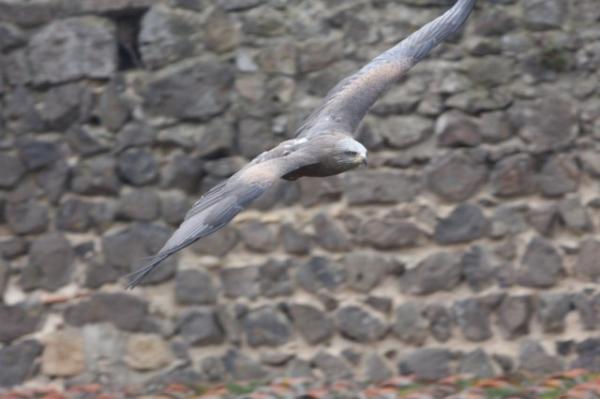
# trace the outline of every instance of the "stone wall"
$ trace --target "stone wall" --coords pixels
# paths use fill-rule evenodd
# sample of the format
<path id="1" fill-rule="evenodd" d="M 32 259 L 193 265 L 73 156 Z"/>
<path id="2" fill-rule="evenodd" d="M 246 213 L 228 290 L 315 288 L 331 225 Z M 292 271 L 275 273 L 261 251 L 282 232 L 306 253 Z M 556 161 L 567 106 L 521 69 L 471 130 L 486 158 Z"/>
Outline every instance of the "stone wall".
<path id="1" fill-rule="evenodd" d="M 335 178 L 280 184 L 228 227 L 167 262 L 141 288 L 125 292 L 123 276 L 159 248 L 196 197 L 262 151 L 291 135 L 299 122 L 339 79 L 454 3 L 449 0 L 171 0 L 0 0 L 0 235 L 0 387 L 31 381 L 73 384 L 94 381 L 116 386 L 165 381 L 215 382 L 224 379 L 261 379 L 276 375 L 346 377 L 377 381 L 399 372 L 432 379 L 457 372 L 486 376 L 514 370 L 545 372 L 582 366 L 600 370 L 599 308 L 600 250 L 600 89 L 600 10 L 596 0 L 480 0 L 464 34 L 438 49 L 373 108 L 358 136 L 370 151 L 370 166 Z"/>

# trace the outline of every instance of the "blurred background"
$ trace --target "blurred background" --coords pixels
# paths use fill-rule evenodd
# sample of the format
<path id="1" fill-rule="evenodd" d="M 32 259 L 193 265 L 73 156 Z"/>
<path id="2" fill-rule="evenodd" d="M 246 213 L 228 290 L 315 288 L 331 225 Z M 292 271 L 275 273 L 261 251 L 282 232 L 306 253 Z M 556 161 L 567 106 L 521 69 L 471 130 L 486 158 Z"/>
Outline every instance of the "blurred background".
<path id="1" fill-rule="evenodd" d="M 114 387 L 180 381 L 196 383 L 261 379 L 284 375 L 379 381 L 401 373 L 431 379 L 459 373 L 490 377 L 516 370 L 545 374 L 573 366 L 600 370 L 600 297 L 595 283 L 600 279 L 600 90 L 600 8 L 595 0 L 480 0 L 463 33 L 433 52 L 372 109 L 358 136 L 370 151 L 370 167 L 327 179 L 309 179 L 278 185 L 228 227 L 169 260 L 138 289 L 125 292 L 123 276 L 159 249 L 195 199 L 255 156 L 286 138 L 336 82 L 454 4 L 449 0 L 0 0 L 0 387 L 53 381 L 67 385 L 100 382 Z"/>

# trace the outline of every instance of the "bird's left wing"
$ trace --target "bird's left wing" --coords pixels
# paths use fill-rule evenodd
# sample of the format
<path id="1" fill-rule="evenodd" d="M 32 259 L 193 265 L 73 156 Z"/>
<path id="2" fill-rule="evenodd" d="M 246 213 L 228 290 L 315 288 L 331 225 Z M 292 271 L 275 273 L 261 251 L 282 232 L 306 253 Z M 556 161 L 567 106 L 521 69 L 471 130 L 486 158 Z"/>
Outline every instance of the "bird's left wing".
<path id="1" fill-rule="evenodd" d="M 241 211 L 262 194 L 276 181 L 283 176 L 312 162 L 311 157 L 304 154 L 285 156 L 272 158 L 266 154 L 249 164 L 227 180 L 216 186 L 199 199 L 187 213 L 185 219 L 156 255 L 149 259 L 143 267 L 129 275 L 128 288 L 132 288 L 139 284 L 145 276 L 153 270 L 164 260 L 176 252 L 188 246 L 197 240 L 213 233 L 225 226 Z"/>
<path id="2" fill-rule="evenodd" d="M 464 23 L 472 10 L 476 0 L 457 0 L 454 6 L 441 16 L 422 27 L 395 46 L 375 58 L 356 73 L 339 82 L 328 94 L 324 101 L 306 120 L 298 129 L 296 133 L 297 137 L 310 137 L 328 132 L 332 129 L 352 134 L 356 129 L 368 110 L 381 95 L 413 66 L 422 59 L 436 46 L 449 36 L 457 31 Z"/>

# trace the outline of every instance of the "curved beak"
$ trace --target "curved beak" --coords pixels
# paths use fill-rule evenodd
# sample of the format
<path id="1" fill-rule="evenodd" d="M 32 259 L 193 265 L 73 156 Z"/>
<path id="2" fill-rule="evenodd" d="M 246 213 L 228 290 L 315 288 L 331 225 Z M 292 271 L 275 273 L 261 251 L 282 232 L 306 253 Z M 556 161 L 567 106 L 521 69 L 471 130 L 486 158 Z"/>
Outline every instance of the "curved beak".
<path id="1" fill-rule="evenodd" d="M 362 157 L 361 162 L 362 165 L 364 166 L 368 166 L 368 160 L 366 156 L 364 157 Z"/>

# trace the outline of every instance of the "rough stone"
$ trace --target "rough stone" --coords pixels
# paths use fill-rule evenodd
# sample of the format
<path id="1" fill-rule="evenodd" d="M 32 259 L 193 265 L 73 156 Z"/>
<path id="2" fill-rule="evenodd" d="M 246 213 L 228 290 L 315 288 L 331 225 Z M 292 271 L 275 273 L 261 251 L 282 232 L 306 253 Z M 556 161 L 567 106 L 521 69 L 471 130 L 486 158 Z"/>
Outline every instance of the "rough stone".
<path id="1" fill-rule="evenodd" d="M 389 146 L 393 148 L 402 149 L 410 147 L 423 141 L 431 135 L 434 129 L 433 124 L 429 119 L 418 116 L 400 116 L 387 119 L 381 124 L 381 134 Z"/>
<path id="2" fill-rule="evenodd" d="M 281 238 L 285 251 L 291 254 L 298 255 L 307 255 L 310 251 L 311 245 L 311 241 L 309 236 L 296 229 L 293 225 L 289 224 L 284 224 L 281 228 Z"/>
<path id="3" fill-rule="evenodd" d="M 99 97 L 95 112 L 100 120 L 102 126 L 111 131 L 115 132 L 122 128 L 128 120 L 131 112 L 129 103 L 123 94 L 123 85 L 114 78 L 106 87 L 102 94 Z"/>
<path id="4" fill-rule="evenodd" d="M 78 164 L 74 171 L 74 175 L 71 181 L 71 188 L 74 192 L 85 195 L 114 195 L 118 193 L 120 186 L 116 173 L 116 163 L 114 159 L 108 156 L 101 155 L 96 157 L 90 158 Z"/>
<path id="5" fill-rule="evenodd" d="M 141 371 L 156 370 L 166 366 L 172 361 L 172 355 L 167 344 L 159 335 L 153 334 L 138 334 L 130 336 L 127 342 L 124 360 L 128 367 L 132 369 Z"/>
<path id="6" fill-rule="evenodd" d="M 498 309 L 498 322 L 501 328 L 508 339 L 513 339 L 519 336 L 525 335 L 529 333 L 529 324 L 533 311 L 531 297 L 527 296 L 509 296 L 502 301 Z"/>
<path id="7" fill-rule="evenodd" d="M 458 325 L 461 329 L 464 336 L 467 340 L 475 342 L 482 342 L 492 337 L 492 333 L 488 317 L 489 313 L 481 304 L 477 299 L 467 299 L 457 302 L 454 306 L 454 311 Z"/>
<path id="8" fill-rule="evenodd" d="M 545 333 L 560 333 L 564 332 L 566 325 L 565 319 L 571 308 L 571 296 L 567 294 L 544 293 L 538 298 L 537 307 L 537 317 Z"/>
<path id="9" fill-rule="evenodd" d="M 64 314 L 66 323 L 79 327 L 89 324 L 105 322 L 109 322 L 121 330 L 133 332 L 142 331 L 147 329 L 148 304 L 140 299 L 124 293 L 95 293 L 89 300 L 85 300 L 67 307 Z M 118 312 L 114 311 L 118 308 Z"/>
<path id="10" fill-rule="evenodd" d="M 492 190 L 494 194 L 500 197 L 513 197 L 532 194 L 536 191 L 536 184 L 534 179 L 535 175 L 533 160 L 528 155 L 522 154 L 518 154 L 506 158 L 497 163 L 492 171 L 491 178 Z"/>
<path id="11" fill-rule="evenodd" d="M 35 361 L 42 351 L 42 345 L 38 342 L 34 340 L 26 340 L 14 344 L 3 347 L 0 351 L 0 369 L 2 369 L 2 373 L 0 373 L 0 387 L 13 387 L 21 384 L 35 373 Z"/>
<path id="12" fill-rule="evenodd" d="M 175 282 L 175 298 L 178 304 L 187 305 L 208 305 L 215 304 L 217 299 L 217 292 L 210 274 L 202 270 L 197 270 L 192 269 L 188 270 L 179 270 L 176 275 Z"/>
<path id="13" fill-rule="evenodd" d="M 301 287 L 307 291 L 313 293 L 317 293 L 322 290 L 326 292 L 334 291 L 340 288 L 346 281 L 347 276 L 345 272 L 339 265 L 334 263 L 330 259 L 320 256 L 311 258 L 308 262 L 301 265 L 297 273 L 297 280 Z"/>
<path id="14" fill-rule="evenodd" d="M 577 108 L 574 103 L 558 94 L 549 93 L 531 104 L 521 104 L 512 111 L 512 118 L 514 122 L 519 129 L 519 135 L 527 142 L 531 143 L 535 151 L 542 152 L 556 150 L 563 148 L 571 143 L 578 136 L 579 130 L 577 122 Z"/>
<path id="15" fill-rule="evenodd" d="M 444 349 L 430 348 L 416 350 L 400 361 L 399 365 L 399 369 L 402 374 L 412 374 L 419 380 L 424 380 L 429 381 L 438 380 L 449 375 L 451 371 L 450 367 L 451 357 L 450 351 Z"/>
<path id="16" fill-rule="evenodd" d="M 290 304 L 288 310 L 292 321 L 295 327 L 300 333 L 307 343 L 314 345 L 326 342 L 332 337 L 335 332 L 334 324 L 332 322 L 323 311 L 311 305 L 301 304 Z"/>
<path id="17" fill-rule="evenodd" d="M 541 0 L 527 0 L 523 2 L 523 9 L 525 22 L 531 29 L 540 30 L 559 28 L 563 25 L 564 18 L 567 11 L 568 5 L 558 0 L 543 1 Z"/>
<path id="18" fill-rule="evenodd" d="M 465 356 L 460 362 L 459 371 L 461 375 L 466 375 L 477 378 L 490 378 L 498 376 L 500 372 L 499 368 L 494 363 L 491 357 L 482 349 L 476 349 Z"/>
<path id="19" fill-rule="evenodd" d="M 404 293 L 418 295 L 427 295 L 439 291 L 449 291 L 454 288 L 460 283 L 462 275 L 461 259 L 459 255 L 446 252 L 437 252 L 427 257 L 418 263 L 416 267 L 407 270 L 400 280 L 400 287 Z"/>
<path id="20" fill-rule="evenodd" d="M 103 127 L 83 125 L 85 126 L 75 126 L 68 130 L 66 137 L 70 147 L 77 153 L 84 157 L 96 155 L 106 152 L 111 148 L 113 135 Z"/>
<path id="21" fill-rule="evenodd" d="M 385 381 L 389 379 L 394 375 L 391 369 L 384 359 L 376 352 L 371 352 L 365 357 L 364 364 L 364 376 L 366 380 L 372 383 L 380 383 Z"/>
<path id="22" fill-rule="evenodd" d="M 254 252 L 265 253 L 272 252 L 277 246 L 279 244 L 277 226 L 261 222 L 256 220 L 253 220 L 241 225 L 239 230 L 242 239 L 247 248 Z"/>
<path id="23" fill-rule="evenodd" d="M 83 17 L 56 20 L 39 31 L 32 37 L 29 47 L 29 57 L 35 83 L 58 83 L 83 78 L 108 78 L 117 68 L 117 52 L 115 36 L 116 32 L 114 25 L 107 20 L 100 18 L 87 16 Z"/>
<path id="24" fill-rule="evenodd" d="M 396 267 L 398 262 L 392 258 L 369 252 L 354 252 L 344 257 L 343 264 L 347 274 L 347 279 L 348 287 L 359 292 L 369 292 L 379 285 L 386 275 Z"/>
<path id="25" fill-rule="evenodd" d="M 412 201 L 419 193 L 421 189 L 421 180 L 415 176 L 393 171 L 357 171 L 353 173 L 345 175 L 346 181 L 345 195 L 350 205 L 385 204 L 393 204 Z M 395 184 L 389 184 L 392 180 Z"/>
<path id="26" fill-rule="evenodd" d="M 21 45 L 26 41 L 24 32 L 20 28 L 13 24 L 8 22 L 0 22 L 0 50 L 4 52 L 5 51 L 17 47 Z"/>
<path id="27" fill-rule="evenodd" d="M 522 261 L 523 264 L 519 270 L 518 280 L 521 285 L 538 288 L 547 288 L 556 284 L 564 272 L 563 261 L 561 256 L 552 244 L 541 238 L 536 237 L 531 240 L 528 245 Z"/>
<path id="28" fill-rule="evenodd" d="M 357 234 L 361 242 L 371 246 L 379 250 L 389 250 L 407 248 L 417 246 L 421 240 L 423 234 L 417 226 L 409 222 L 388 217 L 383 218 L 371 218 L 365 221 L 361 226 Z"/>
<path id="29" fill-rule="evenodd" d="M 248 266 L 246 267 L 226 268 L 219 270 L 220 277 L 222 284 L 222 288 L 225 295 L 230 298 L 236 298 L 240 297 L 255 298 L 259 293 L 259 286 L 258 282 L 259 272 L 258 268 L 254 266 Z"/>
<path id="30" fill-rule="evenodd" d="M 580 180 L 580 171 L 577 165 L 571 157 L 560 155 L 551 158 L 544 164 L 538 178 L 540 192 L 545 196 L 550 197 L 557 197 L 577 190 Z"/>
<path id="31" fill-rule="evenodd" d="M 91 105 L 94 100 L 91 90 L 81 83 L 67 83 L 62 85 L 51 87 L 45 92 L 41 96 L 40 102 L 36 104 L 36 109 L 44 123 L 51 129 L 62 130 L 68 130 L 74 123 L 84 121 L 89 119 Z M 85 139 L 94 142 L 94 137 L 89 135 L 78 142 L 85 145 Z"/>
<path id="32" fill-rule="evenodd" d="M 6 154 L 0 152 L 0 168 L 3 172 L 0 176 L 0 187 L 5 189 L 9 188 L 13 188 L 19 181 L 22 177 L 25 174 L 26 170 L 23 164 L 19 158 Z"/>
<path id="33" fill-rule="evenodd" d="M 505 112 L 500 111 L 485 113 L 480 117 L 479 124 L 480 132 L 484 141 L 490 143 L 499 143 L 513 137 L 513 126 L 511 125 Z"/>
<path id="34" fill-rule="evenodd" d="M 321 351 L 311 359 L 311 363 L 322 373 L 326 380 L 333 381 L 345 380 L 352 377 L 352 372 L 350 367 L 347 362 L 338 357 L 323 351 Z"/>
<path id="35" fill-rule="evenodd" d="M 51 291 L 55 291 L 69 283 L 74 265 L 74 252 L 69 242 L 64 236 L 55 233 L 51 233 L 40 237 L 33 242 L 30 250 L 29 263 L 27 267 L 23 272 L 21 280 L 21 284 L 26 290 L 30 290 L 40 288 Z"/>
<path id="36" fill-rule="evenodd" d="M 525 208 L 514 206 L 516 207 L 508 206 L 501 206 L 496 208 L 493 215 L 491 223 L 490 234 L 493 238 L 513 237 L 527 230 L 527 226 L 524 215 Z"/>
<path id="37" fill-rule="evenodd" d="M 0 304 L 0 318 L 4 321 L 0 325 L 0 342 L 7 344 L 14 340 L 37 330 L 41 321 L 41 314 L 39 308 L 22 305 L 4 305 Z"/>
<path id="38" fill-rule="evenodd" d="M 528 221 L 530 225 L 534 227 L 537 232 L 545 236 L 549 236 L 552 235 L 555 226 L 558 219 L 558 210 L 555 204 L 549 204 L 551 205 L 546 205 L 535 208 L 530 209 L 527 216 Z"/>
<path id="39" fill-rule="evenodd" d="M 495 270 L 491 263 L 489 255 L 479 246 L 474 246 L 464 253 L 462 259 L 462 266 L 464 277 L 467 283 L 472 290 L 478 292 L 483 290 L 492 284 Z"/>
<path id="40" fill-rule="evenodd" d="M 455 208 L 447 218 L 441 220 L 436 228 L 434 236 L 435 240 L 439 243 L 448 245 L 473 241 L 486 236 L 489 230 L 489 222 L 479 207 L 473 204 L 462 204 Z"/>
<path id="41" fill-rule="evenodd" d="M 161 4 L 156 4 L 142 17 L 139 35 L 139 50 L 145 66 L 154 69 L 164 66 L 175 61 L 198 53 L 202 37 L 202 22 L 197 14 L 181 10 L 171 9 Z"/>
<path id="42" fill-rule="evenodd" d="M 536 342 L 528 339 L 523 342 L 520 347 L 519 354 L 520 370 L 541 375 L 546 375 L 562 371 L 563 367 L 562 362 L 556 357 L 548 355 L 542 346 Z"/>
<path id="43" fill-rule="evenodd" d="M 74 331 L 68 330 L 54 333 L 46 338 L 44 350 L 42 355 L 41 370 L 44 375 L 55 377 L 70 377 L 75 376 L 83 372 L 86 366 L 85 361 L 85 356 L 84 341 L 82 336 Z"/>
<path id="44" fill-rule="evenodd" d="M 178 226 L 184 219 L 188 211 L 191 207 L 191 204 L 187 197 L 181 192 L 177 191 L 177 192 L 169 193 L 160 197 L 160 213 L 163 219 L 168 223 L 174 226 Z"/>
<path id="45" fill-rule="evenodd" d="M 104 257 L 107 263 L 125 272 L 132 272 L 138 268 L 142 259 L 155 255 L 164 244 L 172 232 L 169 228 L 156 224 L 135 223 L 130 227 L 112 232 L 102 237 L 102 245 Z M 145 278 L 145 280 L 140 284 L 145 285 L 159 283 L 171 278 L 174 274 L 178 259 L 176 254 L 168 259 L 166 259 L 156 271 Z"/>
<path id="46" fill-rule="evenodd" d="M 152 113 L 188 120 L 206 120 L 221 113 L 229 103 L 229 94 L 233 81 L 233 74 L 230 66 L 209 60 L 199 59 L 192 59 L 168 67 L 155 74 L 147 83 L 143 93 L 145 106 Z"/>
<path id="47" fill-rule="evenodd" d="M 417 346 L 423 345 L 427 339 L 428 324 L 427 319 L 423 318 L 424 311 L 423 306 L 414 302 L 405 302 L 397 307 L 394 312 L 394 320 L 392 326 L 392 331 L 395 337 L 408 345 Z"/>
<path id="48" fill-rule="evenodd" d="M 583 368 L 589 370 L 595 371 L 600 370 L 600 340 L 597 338 L 589 338 L 576 345 L 576 351 L 578 356 L 571 366 L 571 367 L 576 368 Z"/>
<path id="49" fill-rule="evenodd" d="M 575 265 L 575 271 L 578 276 L 595 282 L 600 281 L 600 264 L 597 259 L 600 259 L 600 242 L 591 238 L 584 241 L 581 245 L 581 247 L 577 261 Z"/>
<path id="50" fill-rule="evenodd" d="M 7 260 L 11 260 L 27 253 L 28 248 L 28 244 L 26 240 L 18 236 L 14 236 L 7 239 L 0 240 L 0 257 Z"/>
<path id="51" fill-rule="evenodd" d="M 196 346 L 203 346 L 221 344 L 225 340 L 223 330 L 214 312 L 207 310 L 190 311 L 179 320 L 177 329 L 185 340 L 190 344 Z"/>
<path id="52" fill-rule="evenodd" d="M 558 211 L 560 218 L 569 229 L 576 233 L 583 233 L 592 231 L 594 227 L 592 219 L 588 211 L 581 202 L 581 200 L 575 196 L 574 197 L 570 197 L 560 202 L 558 206 Z"/>
<path id="53" fill-rule="evenodd" d="M 159 197 L 154 191 L 146 189 L 137 189 L 125 193 L 120 199 L 118 215 L 126 220 L 152 221 L 158 218 L 160 206 Z"/>
<path id="54" fill-rule="evenodd" d="M 341 225 L 324 213 L 320 213 L 313 218 L 313 225 L 316 232 L 318 232 L 315 236 L 315 240 L 320 246 L 326 250 L 336 252 L 341 252 L 349 250 L 352 246 L 350 238 L 348 234 Z"/>
<path id="55" fill-rule="evenodd" d="M 259 363 L 243 353 L 232 349 L 227 352 L 223 358 L 223 363 L 228 374 L 236 381 L 253 381 L 262 380 L 268 377 L 268 371 L 263 368 Z"/>
<path id="56" fill-rule="evenodd" d="M 37 170 L 50 165 L 60 157 L 59 145 L 55 142 L 40 140 L 29 140 L 19 145 L 20 155 L 28 170 Z"/>
<path id="57" fill-rule="evenodd" d="M 284 296 L 291 295 L 293 291 L 293 287 L 289 271 L 293 266 L 290 260 L 279 260 L 271 259 L 259 267 L 258 275 L 260 291 L 263 296 L 270 298 L 278 296 Z"/>
<path id="58" fill-rule="evenodd" d="M 433 304 L 426 307 L 424 314 L 429 323 L 429 330 L 435 339 L 440 342 L 447 342 L 452 336 L 452 331 L 454 323 L 452 311 L 442 305 Z"/>
<path id="59" fill-rule="evenodd" d="M 232 226 L 226 226 L 213 234 L 203 238 L 192 245 L 191 248 L 194 253 L 201 255 L 209 255 L 218 257 L 222 257 L 235 248 L 239 241 L 239 234 Z"/>
<path id="60" fill-rule="evenodd" d="M 243 324 L 248 344 L 253 347 L 268 346 L 280 346 L 288 342 L 291 336 L 291 330 L 289 324 L 283 314 L 275 308 L 271 306 L 263 306 L 248 313 L 243 320 Z"/>
<path id="61" fill-rule="evenodd" d="M 461 112 L 455 111 L 451 111 L 441 115 L 436 122 L 435 131 L 439 146 L 448 147 L 474 147 L 481 143 L 482 138 L 477 125 L 471 118 Z"/>
<path id="62" fill-rule="evenodd" d="M 482 161 L 467 153 L 453 152 L 434 161 L 428 173 L 427 178 L 430 190 L 447 201 L 458 202 L 462 202 L 473 196 L 481 187 L 485 183 L 488 174 L 486 164 Z"/>
<path id="63" fill-rule="evenodd" d="M 153 154 L 149 151 L 145 149 L 131 148 L 120 154 L 118 158 L 117 169 L 121 177 L 127 182 L 136 186 L 140 186 L 148 184 L 154 181 L 158 175 L 158 166 Z"/>
<path id="64" fill-rule="evenodd" d="M 341 334 L 352 341 L 361 342 L 375 342 L 383 338 L 387 331 L 387 327 L 384 321 L 370 314 L 360 307 L 351 305 L 341 308 L 336 314 L 336 325 Z"/>
<path id="65" fill-rule="evenodd" d="M 29 234 L 38 234 L 44 232 L 47 228 L 49 222 L 48 207 L 46 205 L 34 200 L 30 200 L 23 202 L 9 202 L 5 208 L 5 218 L 9 227 L 14 233 L 22 235 Z"/>
<path id="66" fill-rule="evenodd" d="M 91 226 L 91 218 L 89 213 L 92 205 L 77 198 L 69 198 L 64 201 L 61 204 L 56 215 L 56 225 L 59 230 L 71 232 L 84 232 Z"/>

